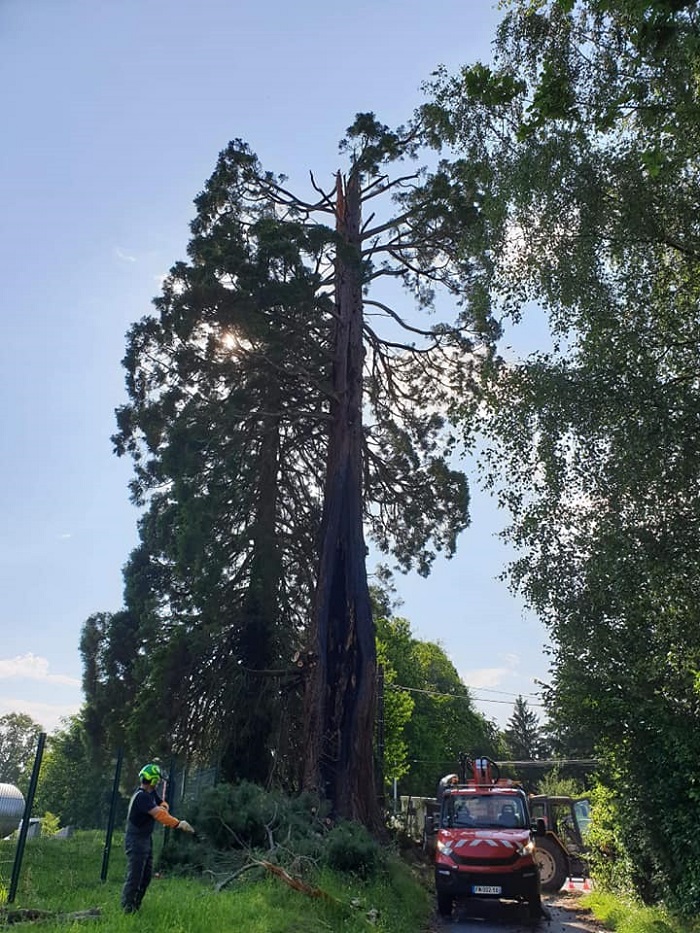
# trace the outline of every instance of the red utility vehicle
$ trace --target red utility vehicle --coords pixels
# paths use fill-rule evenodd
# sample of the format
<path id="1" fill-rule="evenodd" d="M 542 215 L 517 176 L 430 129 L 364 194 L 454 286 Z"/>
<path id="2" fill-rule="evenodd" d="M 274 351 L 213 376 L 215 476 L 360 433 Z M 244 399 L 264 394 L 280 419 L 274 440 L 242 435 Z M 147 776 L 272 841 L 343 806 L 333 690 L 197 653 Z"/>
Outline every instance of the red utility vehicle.
<path id="1" fill-rule="evenodd" d="M 533 856 L 535 848 L 534 834 L 544 834 L 545 828 L 541 820 L 532 827 L 527 795 L 518 784 L 508 779 L 501 779 L 497 764 L 486 757 L 470 759 L 463 756 L 461 782 L 449 784 L 442 790 L 438 815 L 426 818 L 426 835 L 435 834 L 435 881 L 438 911 L 442 916 L 450 916 L 457 897 L 512 899 L 526 901 L 531 919 L 546 917 L 541 900 L 539 872 Z"/>

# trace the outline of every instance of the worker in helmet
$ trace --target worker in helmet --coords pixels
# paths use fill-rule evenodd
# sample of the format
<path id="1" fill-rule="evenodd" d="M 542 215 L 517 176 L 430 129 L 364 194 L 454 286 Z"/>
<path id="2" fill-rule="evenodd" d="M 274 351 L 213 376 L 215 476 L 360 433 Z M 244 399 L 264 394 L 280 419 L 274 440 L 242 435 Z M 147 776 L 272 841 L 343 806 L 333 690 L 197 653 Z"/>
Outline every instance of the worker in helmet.
<path id="1" fill-rule="evenodd" d="M 139 910 L 152 876 L 152 835 L 157 821 L 166 827 L 175 828 L 190 833 L 194 833 L 193 827 L 186 821 L 177 819 L 169 813 L 168 804 L 157 794 L 157 788 L 163 778 L 160 766 L 153 763 L 144 766 L 139 773 L 140 786 L 131 797 L 128 809 L 125 840 L 125 848 L 127 859 L 126 877 L 121 896 L 121 905 L 125 913 L 132 913 Z"/>
<path id="2" fill-rule="evenodd" d="M 443 777 L 438 784 L 437 795 L 438 804 L 441 802 L 445 791 L 449 787 L 458 785 L 459 779 L 457 774 L 448 774 Z"/>
<path id="3" fill-rule="evenodd" d="M 505 803 L 502 808 L 498 818 L 498 825 L 508 828 L 513 828 L 519 826 L 519 820 L 514 805 L 511 803 Z"/>

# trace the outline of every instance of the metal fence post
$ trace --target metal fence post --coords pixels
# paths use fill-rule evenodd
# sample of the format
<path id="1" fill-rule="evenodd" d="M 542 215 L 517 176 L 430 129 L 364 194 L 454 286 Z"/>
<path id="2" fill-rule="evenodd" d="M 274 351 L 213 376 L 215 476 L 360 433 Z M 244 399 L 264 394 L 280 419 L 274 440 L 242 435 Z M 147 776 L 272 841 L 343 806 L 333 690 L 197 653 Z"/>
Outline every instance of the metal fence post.
<path id="1" fill-rule="evenodd" d="M 7 898 L 7 903 L 14 903 L 24 852 L 33 804 L 37 786 L 40 767 L 47 735 L 39 732 L 37 749 L 28 792 L 25 804 L 24 813 L 20 829 L 13 867 L 10 885 Z"/>
<path id="2" fill-rule="evenodd" d="M 123 749 L 119 748 L 117 754 L 117 760 L 115 770 L 111 802 L 102 861 L 101 876 L 101 881 L 105 882 L 107 878 L 109 861 L 119 792 L 119 786 L 123 757 Z"/>
<path id="3" fill-rule="evenodd" d="M 386 799 L 384 779 L 385 735 L 385 676 L 384 667 L 381 663 L 377 668 L 377 703 L 376 746 L 375 771 L 379 804 L 384 811 L 386 805 Z"/>

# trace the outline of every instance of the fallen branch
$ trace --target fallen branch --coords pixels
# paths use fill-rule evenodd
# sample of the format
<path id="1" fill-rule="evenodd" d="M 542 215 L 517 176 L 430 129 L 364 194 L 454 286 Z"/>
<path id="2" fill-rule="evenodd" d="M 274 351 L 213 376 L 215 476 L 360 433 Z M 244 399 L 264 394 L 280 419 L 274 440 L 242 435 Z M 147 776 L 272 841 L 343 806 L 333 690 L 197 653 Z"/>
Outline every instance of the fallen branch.
<path id="1" fill-rule="evenodd" d="M 245 872 L 254 867 L 258 867 L 258 862 L 250 862 L 234 872 L 228 875 L 223 879 L 215 884 L 215 890 L 217 893 Z"/>
<path id="2" fill-rule="evenodd" d="M 266 860 L 251 858 L 246 864 L 216 884 L 215 890 L 219 892 L 246 871 L 256 867 L 261 867 L 278 877 L 291 888 L 314 898 L 322 898 L 340 906 L 346 905 L 318 887 L 310 885 L 302 880 L 291 875 L 285 869 Z"/>
<path id="3" fill-rule="evenodd" d="M 281 867 L 265 860 L 261 860 L 256 863 L 268 871 L 280 878 L 291 888 L 306 894 L 311 897 L 316 898 L 322 898 L 340 906 L 347 906 L 322 889 L 307 883 L 298 878 L 294 877 Z"/>

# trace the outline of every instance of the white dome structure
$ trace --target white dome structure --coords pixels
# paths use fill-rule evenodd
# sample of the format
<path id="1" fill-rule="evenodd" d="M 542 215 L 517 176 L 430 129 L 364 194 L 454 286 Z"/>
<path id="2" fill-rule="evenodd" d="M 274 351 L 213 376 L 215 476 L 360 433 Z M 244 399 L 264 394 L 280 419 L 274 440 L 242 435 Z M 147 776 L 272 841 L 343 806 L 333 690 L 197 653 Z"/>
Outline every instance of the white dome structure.
<path id="1" fill-rule="evenodd" d="M 17 829 L 24 815 L 25 801 L 24 797 L 20 790 L 14 785 L 5 783 L 0 783 L 0 838 L 5 837 Z"/>

